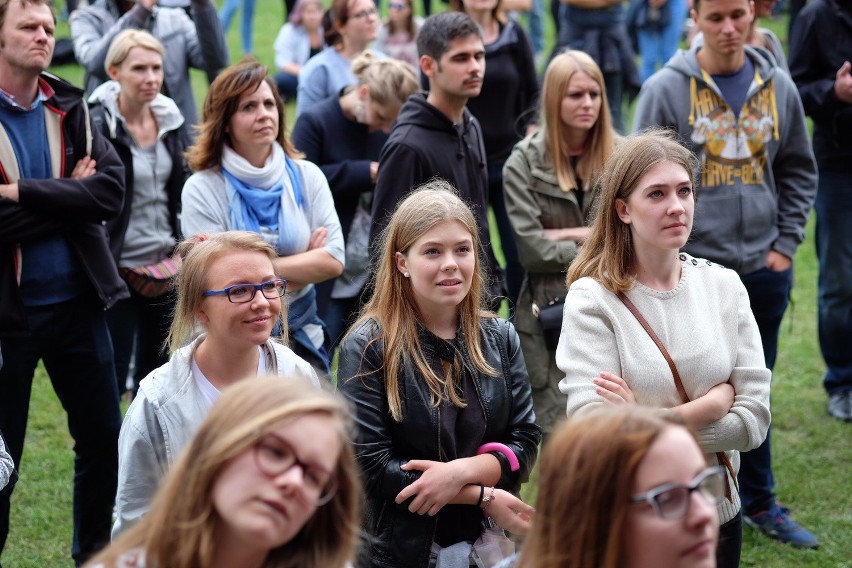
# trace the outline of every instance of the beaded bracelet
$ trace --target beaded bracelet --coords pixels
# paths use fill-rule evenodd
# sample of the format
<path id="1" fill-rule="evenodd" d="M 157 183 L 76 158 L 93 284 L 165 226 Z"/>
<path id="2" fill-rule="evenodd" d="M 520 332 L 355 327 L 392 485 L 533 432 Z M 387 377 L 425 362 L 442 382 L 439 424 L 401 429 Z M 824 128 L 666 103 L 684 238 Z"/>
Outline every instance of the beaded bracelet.
<path id="1" fill-rule="evenodd" d="M 488 507 L 494 499 L 495 487 L 491 486 L 490 489 L 489 495 L 484 497 L 481 501 L 481 508 L 486 511 Z"/>

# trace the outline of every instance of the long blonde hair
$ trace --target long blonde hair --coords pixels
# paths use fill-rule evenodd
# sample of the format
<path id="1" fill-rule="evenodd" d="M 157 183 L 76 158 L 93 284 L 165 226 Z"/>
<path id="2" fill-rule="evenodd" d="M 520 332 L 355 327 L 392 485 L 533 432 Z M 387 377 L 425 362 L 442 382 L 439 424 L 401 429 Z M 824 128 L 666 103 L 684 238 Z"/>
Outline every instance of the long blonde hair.
<path id="1" fill-rule="evenodd" d="M 306 415 L 318 413 L 331 418 L 341 441 L 341 451 L 334 472 L 338 488 L 331 501 L 317 509 L 311 518 L 292 540 L 270 551 L 263 568 L 343 568 L 354 558 L 360 529 L 360 509 L 362 489 L 351 443 L 353 429 L 351 416 L 345 405 L 338 397 L 323 391 L 300 379 L 267 376 L 243 380 L 225 390 L 200 426 L 192 441 L 164 479 L 153 500 L 150 512 L 91 561 L 89 566 L 100 564 L 112 568 L 123 553 L 134 550 L 144 550 L 147 565 L 167 568 L 198 568 L 212 565 L 216 554 L 217 541 L 223 522 L 211 498 L 215 484 L 223 470 L 233 459 L 251 449 L 271 429 Z"/>
<path id="2" fill-rule="evenodd" d="M 631 269 L 634 258 L 634 252 L 630 229 L 616 214 L 616 199 L 627 200 L 643 176 L 656 165 L 667 160 L 680 165 L 690 175 L 694 194 L 697 198 L 696 174 L 697 162 L 694 154 L 679 143 L 671 131 L 659 129 L 648 129 L 627 138 L 618 147 L 607 161 L 599 181 L 601 189 L 597 212 L 590 236 L 569 268 L 566 280 L 566 288 L 582 277 L 589 276 L 615 294 L 629 290 L 633 284 Z"/>
<path id="3" fill-rule="evenodd" d="M 460 327 L 468 357 L 476 369 L 488 375 L 497 375 L 486 360 L 482 349 L 479 322 L 481 317 L 494 315 L 483 312 L 484 284 L 480 259 L 481 250 L 476 221 L 472 211 L 457 195 L 454 187 L 445 180 L 435 179 L 421 185 L 400 202 L 380 237 L 379 256 L 373 277 L 374 294 L 362 311 L 362 315 L 351 329 L 356 329 L 361 323 L 372 320 L 380 326 L 380 335 L 372 340 L 383 344 L 383 371 L 390 410 L 393 420 L 402 421 L 403 415 L 398 386 L 398 376 L 405 361 L 413 362 L 417 370 L 424 378 L 430 390 L 430 402 L 434 407 L 447 398 L 451 403 L 459 407 L 465 406 L 455 387 L 461 371 L 462 362 L 457 360 L 446 372 L 446 376 L 440 377 L 431 367 L 419 341 L 418 324 L 423 320 L 417 306 L 411 284 L 396 267 L 396 252 L 405 254 L 419 238 L 439 223 L 450 221 L 459 221 L 470 233 L 476 255 L 470 290 L 458 307 Z"/>
<path id="4" fill-rule="evenodd" d="M 552 162 L 560 187 L 566 191 L 578 187 L 578 177 L 583 183 L 582 190 L 588 190 L 594 187 L 595 181 L 608 157 L 612 154 L 617 136 L 613 128 L 603 75 L 599 67 L 591 57 L 582 51 L 570 50 L 558 55 L 551 60 L 545 72 L 542 91 L 543 120 L 545 133 L 545 145 L 548 157 Z M 600 90 L 601 106 L 597 120 L 588 133 L 584 152 L 579 158 L 575 171 L 567 157 L 567 146 L 564 134 L 565 127 L 561 118 L 561 106 L 572 77 L 579 72 L 584 73 L 596 82 Z"/>
<path id="5" fill-rule="evenodd" d="M 256 252 L 266 255 L 272 263 L 278 256 L 274 248 L 257 233 L 245 231 L 227 231 L 211 235 L 195 235 L 179 244 L 177 250 L 183 259 L 183 263 L 174 283 L 177 299 L 173 313 L 172 323 L 166 341 L 166 345 L 172 354 L 185 344 L 194 335 L 198 321 L 196 315 L 204 299 L 203 294 L 207 288 L 207 275 L 210 268 L 223 255 L 234 252 Z M 288 335 L 286 303 L 283 296 L 280 300 L 280 309 L 279 322 L 282 327 L 281 340 L 285 342 Z"/>
<path id="6" fill-rule="evenodd" d="M 539 462 L 538 493 L 535 519 L 516 568 L 617 568 L 627 563 L 624 534 L 633 484 L 638 468 L 653 443 L 666 428 L 686 427 L 679 415 L 671 411 L 631 405 L 601 406 L 585 414 L 568 420 L 559 425 L 546 444 Z M 690 430 L 693 440 L 697 436 Z"/>

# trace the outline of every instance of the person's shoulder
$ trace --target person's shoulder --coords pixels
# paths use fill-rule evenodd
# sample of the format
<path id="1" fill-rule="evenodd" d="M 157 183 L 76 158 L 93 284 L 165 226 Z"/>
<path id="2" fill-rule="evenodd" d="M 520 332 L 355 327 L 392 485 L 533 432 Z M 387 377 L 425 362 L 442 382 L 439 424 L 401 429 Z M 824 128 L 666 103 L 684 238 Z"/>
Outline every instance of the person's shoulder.
<path id="1" fill-rule="evenodd" d="M 707 299 L 715 296 L 726 301 L 735 300 L 739 294 L 747 293 L 741 278 L 737 272 L 716 262 L 698 257 L 694 257 L 682 252 L 679 257 L 684 267 L 683 272 L 684 278 L 688 280 L 689 287 L 693 289 L 698 288 L 702 297 Z"/>
<path id="2" fill-rule="evenodd" d="M 224 177 L 220 170 L 214 168 L 210 168 L 198 171 L 189 176 L 185 184 L 184 192 L 191 191 L 189 192 L 199 191 L 203 192 L 212 189 L 217 189 L 223 185 Z"/>
<path id="3" fill-rule="evenodd" d="M 273 353 L 276 359 L 278 371 L 279 375 L 290 378 L 295 377 L 300 377 L 308 381 L 316 386 L 320 386 L 315 372 L 309 363 L 300 357 L 289 347 L 278 341 L 270 339 L 265 344 L 267 349 Z"/>
<path id="4" fill-rule="evenodd" d="M 319 167 L 314 163 L 306 159 L 296 159 L 294 161 L 296 165 L 301 171 L 302 175 L 305 177 L 306 181 L 316 181 L 320 178 L 326 180 L 325 176 Z"/>
<path id="5" fill-rule="evenodd" d="M 63 105 L 75 105 L 83 103 L 85 92 L 80 88 L 66 80 L 49 72 L 45 71 L 40 74 L 39 78 L 43 81 L 55 92 L 51 99 Z"/>
<path id="6" fill-rule="evenodd" d="M 581 292 L 595 296 L 599 296 L 610 293 L 603 284 L 596 279 L 590 276 L 585 276 L 578 279 L 572 283 L 569 289 L 569 294 L 573 292 Z"/>
<path id="7" fill-rule="evenodd" d="M 701 276 L 698 277 L 705 281 L 714 281 L 731 280 L 740 281 L 739 275 L 735 271 L 715 262 L 699 257 L 694 257 L 682 251 L 679 255 L 679 259 L 687 271 L 694 271 Z"/>

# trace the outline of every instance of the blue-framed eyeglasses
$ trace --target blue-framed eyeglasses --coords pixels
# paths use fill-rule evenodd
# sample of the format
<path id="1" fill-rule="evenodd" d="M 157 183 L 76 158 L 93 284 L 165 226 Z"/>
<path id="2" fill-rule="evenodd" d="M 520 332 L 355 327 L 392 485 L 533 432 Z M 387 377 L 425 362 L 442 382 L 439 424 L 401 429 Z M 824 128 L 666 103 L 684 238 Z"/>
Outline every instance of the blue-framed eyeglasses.
<path id="1" fill-rule="evenodd" d="M 631 503 L 646 503 L 651 506 L 659 518 L 666 520 L 675 520 L 683 518 L 688 512 L 691 501 L 691 494 L 697 490 L 702 497 L 711 505 L 719 505 L 725 497 L 725 471 L 722 467 L 714 466 L 705 469 L 695 477 L 689 485 L 683 485 L 672 483 L 667 483 L 631 498 Z"/>
<path id="2" fill-rule="evenodd" d="M 251 302 L 259 290 L 266 299 L 275 299 L 284 295 L 286 291 L 287 281 L 282 279 L 277 279 L 255 284 L 236 284 L 220 290 L 208 290 L 203 293 L 204 297 L 221 295 L 225 295 L 231 303 L 244 303 Z"/>

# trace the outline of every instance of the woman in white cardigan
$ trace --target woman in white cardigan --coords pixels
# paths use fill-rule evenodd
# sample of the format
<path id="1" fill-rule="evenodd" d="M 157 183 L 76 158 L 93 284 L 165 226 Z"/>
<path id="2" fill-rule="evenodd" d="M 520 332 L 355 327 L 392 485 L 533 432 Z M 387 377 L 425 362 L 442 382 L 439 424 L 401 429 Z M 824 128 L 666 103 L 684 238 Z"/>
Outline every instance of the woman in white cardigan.
<path id="1" fill-rule="evenodd" d="M 695 205 L 695 157 L 669 135 L 657 130 L 634 135 L 615 151 L 603 171 L 599 212 L 590 237 L 569 270 L 563 324 L 555 362 L 565 374 L 559 389 L 566 394 L 568 416 L 600 404 L 635 404 L 672 409 L 700 433 L 709 463 L 728 467 L 728 498 L 718 507 L 721 525 L 718 566 L 738 566 L 741 541 L 740 504 L 735 485 L 740 453 L 756 447 L 763 441 L 770 421 L 769 402 L 770 372 L 765 366 L 759 334 L 745 289 L 735 272 L 680 252 L 690 236 Z M 654 341 L 627 304 L 642 316 L 659 341 Z M 671 356 L 671 365 L 662 351 Z M 675 374 L 682 380 L 680 389 Z"/>

